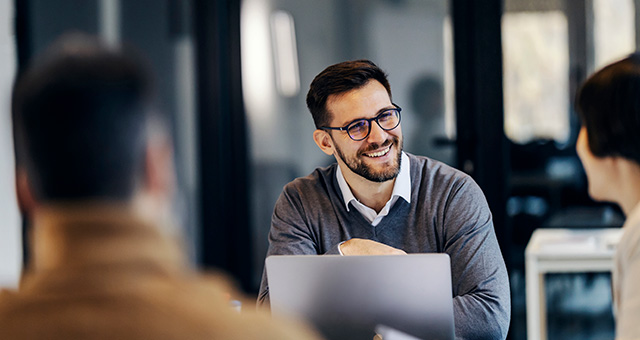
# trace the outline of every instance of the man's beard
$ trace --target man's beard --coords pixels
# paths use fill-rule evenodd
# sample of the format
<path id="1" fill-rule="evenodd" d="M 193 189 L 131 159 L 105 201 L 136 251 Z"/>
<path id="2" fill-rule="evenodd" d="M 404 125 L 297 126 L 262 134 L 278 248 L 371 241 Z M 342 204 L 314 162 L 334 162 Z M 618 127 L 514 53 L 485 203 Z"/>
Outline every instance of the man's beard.
<path id="1" fill-rule="evenodd" d="M 396 178 L 400 170 L 402 150 L 403 148 L 402 141 L 394 135 L 391 140 L 390 138 L 380 145 L 376 143 L 370 145 L 364 150 L 358 151 L 357 157 L 347 158 L 334 141 L 335 149 L 338 155 L 352 172 L 361 176 L 370 181 L 377 182 L 384 182 Z M 392 143 L 397 147 L 395 149 L 397 153 L 395 165 L 390 166 L 376 172 L 369 166 L 363 162 L 362 157 L 368 157 L 363 154 L 368 152 L 391 145 Z"/>

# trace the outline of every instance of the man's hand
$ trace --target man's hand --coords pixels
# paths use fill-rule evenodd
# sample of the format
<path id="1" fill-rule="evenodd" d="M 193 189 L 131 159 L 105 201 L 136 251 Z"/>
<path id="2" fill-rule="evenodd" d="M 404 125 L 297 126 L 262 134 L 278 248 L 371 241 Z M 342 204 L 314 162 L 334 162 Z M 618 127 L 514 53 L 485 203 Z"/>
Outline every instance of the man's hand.
<path id="1" fill-rule="evenodd" d="M 340 247 L 340 249 L 343 255 L 406 255 L 405 251 L 374 241 L 366 239 L 353 238 L 343 243 Z"/>

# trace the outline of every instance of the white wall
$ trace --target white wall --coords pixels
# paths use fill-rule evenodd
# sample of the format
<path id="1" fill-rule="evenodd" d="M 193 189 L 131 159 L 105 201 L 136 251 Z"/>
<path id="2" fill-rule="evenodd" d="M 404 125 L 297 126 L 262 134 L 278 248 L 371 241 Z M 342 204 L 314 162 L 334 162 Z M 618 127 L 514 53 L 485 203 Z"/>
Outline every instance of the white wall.
<path id="1" fill-rule="evenodd" d="M 10 113 L 10 96 L 16 68 L 16 60 L 14 26 L 13 0 L 0 0 L 0 287 L 17 287 L 21 265 L 21 249 L 20 228 L 21 222 L 17 207 L 14 185 L 14 165 Z"/>

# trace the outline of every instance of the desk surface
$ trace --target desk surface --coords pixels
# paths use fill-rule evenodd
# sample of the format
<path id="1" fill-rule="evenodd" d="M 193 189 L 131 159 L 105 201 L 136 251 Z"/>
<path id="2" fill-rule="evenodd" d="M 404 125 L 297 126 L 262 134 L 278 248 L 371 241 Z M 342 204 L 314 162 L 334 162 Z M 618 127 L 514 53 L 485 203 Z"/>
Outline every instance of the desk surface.
<path id="1" fill-rule="evenodd" d="M 615 249 L 622 235 L 622 228 L 584 229 L 550 229 L 540 228 L 535 230 L 525 250 L 527 327 L 528 340 L 547 340 L 546 315 L 546 302 L 544 277 L 546 273 L 587 272 L 609 272 L 613 267 Z"/>
<path id="2" fill-rule="evenodd" d="M 574 259 L 585 258 L 612 258 L 616 247 L 622 234 L 622 228 L 586 229 L 546 229 L 542 228 L 535 230 L 526 248 L 525 253 L 526 258 L 534 257 L 540 259 L 550 258 L 557 259 L 570 258 Z"/>

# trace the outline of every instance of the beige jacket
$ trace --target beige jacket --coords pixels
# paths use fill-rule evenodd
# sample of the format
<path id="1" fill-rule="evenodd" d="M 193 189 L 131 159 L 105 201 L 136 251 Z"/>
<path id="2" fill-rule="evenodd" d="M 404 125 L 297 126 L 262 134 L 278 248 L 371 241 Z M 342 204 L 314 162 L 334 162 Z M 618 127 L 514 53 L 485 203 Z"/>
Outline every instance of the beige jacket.
<path id="1" fill-rule="evenodd" d="M 219 276 L 197 274 L 187 266 L 179 247 L 156 228 L 137 220 L 120 207 L 89 206 L 81 209 L 55 209 L 36 216 L 31 240 L 32 264 L 25 272 L 19 291 L 0 293 L 0 339 L 260 339 L 318 339 L 315 335 L 303 326 L 273 319 L 268 315 L 254 311 L 236 312 L 230 305 L 230 297 L 238 298 L 238 294 Z M 253 306 L 253 302 L 246 302 L 243 306 Z"/>

